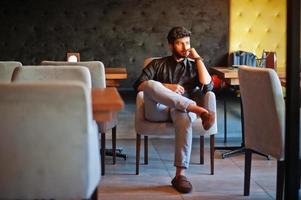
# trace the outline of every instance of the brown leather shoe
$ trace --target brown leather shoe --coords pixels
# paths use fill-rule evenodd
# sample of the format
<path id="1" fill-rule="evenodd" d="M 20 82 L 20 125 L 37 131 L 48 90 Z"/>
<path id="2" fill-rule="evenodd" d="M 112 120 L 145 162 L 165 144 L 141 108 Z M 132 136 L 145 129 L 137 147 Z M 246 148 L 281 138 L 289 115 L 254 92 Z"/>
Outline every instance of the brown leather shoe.
<path id="1" fill-rule="evenodd" d="M 207 112 L 209 113 L 204 113 L 200 116 L 202 120 L 202 124 L 205 130 L 207 130 L 211 128 L 215 121 L 215 113 L 211 111 Z"/>
<path id="2" fill-rule="evenodd" d="M 172 185 L 178 192 L 183 193 L 190 193 L 192 190 L 192 186 L 191 184 L 185 176 L 181 175 L 174 177 L 172 181 L 171 182 Z"/>

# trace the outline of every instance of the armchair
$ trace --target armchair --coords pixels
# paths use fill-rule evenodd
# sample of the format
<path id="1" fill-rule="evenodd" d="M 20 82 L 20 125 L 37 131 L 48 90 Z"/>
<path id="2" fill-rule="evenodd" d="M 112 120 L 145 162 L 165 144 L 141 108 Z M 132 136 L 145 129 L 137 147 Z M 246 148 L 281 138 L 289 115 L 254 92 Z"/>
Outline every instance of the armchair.
<path id="1" fill-rule="evenodd" d="M 92 117 L 91 96 L 89 91 L 86 86 L 79 82 L 63 83 L 38 83 L 32 84 L 28 83 L 0 84 L 0 110 L 1 116 L 0 125 L 1 129 L 0 152 L 0 177 L 0 199 L 88 199 L 92 194 L 92 199 L 97 199 L 97 189 L 100 179 L 100 162 L 98 141 L 97 126 Z"/>
<path id="2" fill-rule="evenodd" d="M 92 81 L 92 88 L 104 88 L 106 87 L 105 70 L 103 63 L 99 61 L 95 61 L 75 62 L 53 61 L 43 61 L 42 60 L 41 65 L 77 65 L 84 66 L 88 68 L 90 72 Z M 101 172 L 102 175 L 105 175 L 105 154 L 106 144 L 105 140 L 107 131 L 112 129 L 112 148 L 113 164 L 117 163 L 116 162 L 116 136 L 118 119 L 117 118 L 117 114 L 114 114 L 112 119 L 110 121 L 104 122 L 97 122 L 99 130 L 101 134 L 101 152 L 102 156 L 101 165 L 102 165 Z"/>
<path id="3" fill-rule="evenodd" d="M 285 105 L 281 87 L 280 81 L 276 73 L 273 69 L 242 66 L 239 69 L 239 78 L 242 103 L 244 111 L 245 143 L 245 166 L 244 189 L 244 195 L 248 197 L 250 189 L 251 164 L 252 158 L 252 151 L 258 152 L 275 157 L 277 160 L 277 190 L 276 199 L 282 200 L 284 176 L 284 141 L 285 119 Z"/>
<path id="4" fill-rule="evenodd" d="M 148 136 L 155 136 L 174 135 L 174 128 L 172 122 L 152 122 L 145 119 L 144 110 L 144 104 L 143 93 L 142 91 L 137 94 L 136 101 L 135 123 L 135 127 L 137 135 L 136 142 L 136 174 L 139 174 L 140 152 L 141 140 L 141 136 L 144 135 L 144 163 L 148 165 Z M 213 176 L 214 172 L 214 152 L 215 134 L 217 134 L 217 120 L 214 124 L 209 130 L 205 131 L 202 125 L 202 121 L 199 117 L 193 124 L 193 133 L 200 134 L 200 164 L 204 164 L 204 139 L 205 135 L 210 136 L 210 172 Z M 207 92 L 203 97 L 202 102 L 202 106 L 216 113 L 216 98 L 214 92 Z M 146 66 L 153 58 L 149 58 L 144 61 L 144 66 Z"/>

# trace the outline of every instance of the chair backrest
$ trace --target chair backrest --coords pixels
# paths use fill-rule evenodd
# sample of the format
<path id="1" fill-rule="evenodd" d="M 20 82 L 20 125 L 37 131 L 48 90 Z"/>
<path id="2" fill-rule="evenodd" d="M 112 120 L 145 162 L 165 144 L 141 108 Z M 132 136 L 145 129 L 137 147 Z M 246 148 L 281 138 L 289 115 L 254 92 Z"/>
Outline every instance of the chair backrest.
<path id="1" fill-rule="evenodd" d="M 276 73 L 273 69 L 261 68 L 243 66 L 239 68 L 239 77 L 241 96 L 242 100 L 244 121 L 245 143 L 246 147 L 268 155 L 271 155 L 281 161 L 284 157 L 284 141 L 285 105 L 281 87 L 280 81 Z"/>
<path id="2" fill-rule="evenodd" d="M 105 69 L 103 63 L 99 61 L 92 61 L 78 62 L 74 62 L 56 61 L 43 61 L 42 60 L 41 65 L 77 65 L 84 66 L 88 68 L 91 74 L 92 83 L 92 87 L 98 87 L 102 88 L 106 87 Z"/>
<path id="3" fill-rule="evenodd" d="M 54 81 L 52 82 L 61 81 L 80 81 L 84 83 L 89 88 L 91 88 L 91 79 L 89 71 L 86 67 L 80 66 L 23 66 L 21 67 L 17 67 L 14 72 L 12 78 L 12 82 L 26 82 L 30 83 L 37 82 Z"/>
<path id="4" fill-rule="evenodd" d="M 0 84 L 0 110 L 1 116 L 0 125 L 1 129 L 0 152 L 0 199 L 41 199 L 64 198 L 87 198 L 95 188 L 91 188 L 93 184 L 98 184 L 101 175 L 96 171 L 91 174 L 91 169 L 95 169 L 99 171 L 99 152 L 97 138 L 97 130 L 94 122 L 92 119 L 91 96 L 90 92 L 84 84 L 79 82 L 62 82 L 60 83 L 44 83 L 32 84 L 28 83 Z M 94 157 L 95 163 L 91 163 Z M 92 127 L 95 127 L 94 133 Z"/>
<path id="5" fill-rule="evenodd" d="M 16 67 L 19 67 L 23 65 L 19 62 L 11 61 L 0 61 L 0 82 L 2 83 L 7 82 L 5 83 L 11 82 L 11 78 L 14 70 Z"/>

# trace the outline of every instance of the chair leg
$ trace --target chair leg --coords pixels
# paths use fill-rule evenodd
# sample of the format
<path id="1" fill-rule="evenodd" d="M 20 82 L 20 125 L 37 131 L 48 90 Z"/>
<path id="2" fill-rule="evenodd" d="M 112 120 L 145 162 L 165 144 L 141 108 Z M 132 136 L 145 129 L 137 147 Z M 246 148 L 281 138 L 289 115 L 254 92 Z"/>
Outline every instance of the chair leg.
<path id="1" fill-rule="evenodd" d="M 116 164 L 116 126 L 112 128 L 112 152 L 113 160 L 113 164 Z"/>
<path id="2" fill-rule="evenodd" d="M 91 199 L 92 200 L 97 200 L 98 198 L 98 187 L 96 187 L 96 188 L 92 194 Z"/>
<path id="3" fill-rule="evenodd" d="M 104 176 L 105 174 L 105 154 L 106 146 L 105 142 L 106 138 L 105 137 L 105 133 L 101 133 L 101 175 Z"/>
<path id="4" fill-rule="evenodd" d="M 211 171 L 211 175 L 215 174 L 214 173 L 214 161 L 215 145 L 215 135 L 210 135 L 210 161 Z"/>
<path id="5" fill-rule="evenodd" d="M 299 170 L 299 187 L 299 191 L 301 188 L 301 170 Z M 299 169 L 301 168 L 301 159 L 299 159 Z M 300 153 L 301 155 L 301 152 L 299 152 Z"/>
<path id="6" fill-rule="evenodd" d="M 144 164 L 147 165 L 148 163 L 148 136 L 144 136 Z"/>
<path id="7" fill-rule="evenodd" d="M 136 175 L 140 174 L 139 173 L 140 155 L 140 151 L 141 141 L 141 135 L 139 134 L 137 134 L 136 139 Z"/>
<path id="8" fill-rule="evenodd" d="M 249 149 L 245 149 L 245 162 L 244 179 L 244 196 L 249 196 L 250 190 L 250 183 L 251 169 L 252 153 L 253 152 Z"/>
<path id="9" fill-rule="evenodd" d="M 200 164 L 203 165 L 204 163 L 204 136 L 200 136 Z"/>
<path id="10" fill-rule="evenodd" d="M 285 162 L 283 161 L 277 161 L 277 177 L 276 196 L 276 200 L 282 200 L 283 195 L 284 183 L 284 178 Z"/>

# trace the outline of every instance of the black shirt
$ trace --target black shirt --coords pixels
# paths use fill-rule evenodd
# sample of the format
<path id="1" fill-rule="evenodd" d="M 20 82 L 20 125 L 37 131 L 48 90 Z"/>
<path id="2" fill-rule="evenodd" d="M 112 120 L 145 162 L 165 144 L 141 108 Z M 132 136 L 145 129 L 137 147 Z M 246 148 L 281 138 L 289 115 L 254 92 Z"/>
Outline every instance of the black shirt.
<path id="1" fill-rule="evenodd" d="M 205 93 L 213 89 L 213 84 L 212 80 L 208 85 L 204 85 L 199 82 L 198 75 L 198 71 L 195 62 L 187 59 L 187 58 L 180 62 L 176 61 L 173 56 L 170 56 L 152 60 L 143 70 L 141 74 L 134 84 L 134 87 L 137 92 L 138 87 L 143 81 L 150 80 L 154 80 L 163 83 L 178 84 L 184 87 L 185 91 L 185 96 L 191 96 L 192 93 L 199 92 Z"/>

